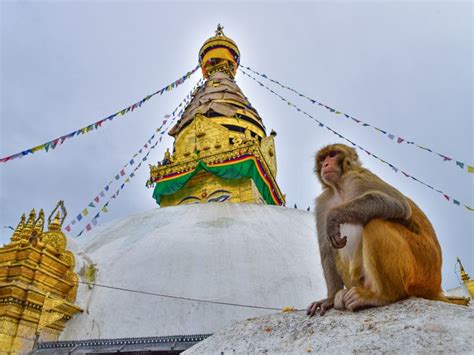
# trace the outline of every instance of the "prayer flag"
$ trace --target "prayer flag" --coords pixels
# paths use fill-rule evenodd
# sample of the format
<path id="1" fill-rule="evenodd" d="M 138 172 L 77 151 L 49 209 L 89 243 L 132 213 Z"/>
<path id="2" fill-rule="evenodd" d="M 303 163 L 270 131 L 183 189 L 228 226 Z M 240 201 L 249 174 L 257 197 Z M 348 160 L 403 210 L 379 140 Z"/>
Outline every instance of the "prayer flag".
<path id="1" fill-rule="evenodd" d="M 453 203 L 459 206 L 460 206 L 460 202 L 454 199 L 453 198 Z"/>
<path id="2" fill-rule="evenodd" d="M 452 159 L 448 157 L 441 154 L 438 154 L 439 156 L 443 158 L 444 161 L 448 161 L 452 160 Z"/>
<path id="3" fill-rule="evenodd" d="M 85 208 L 82 212 L 82 214 L 84 217 L 88 215 L 89 212 L 87 208 Z"/>
<path id="4" fill-rule="evenodd" d="M 76 223 L 76 219 L 73 219 L 71 223 L 71 225 L 75 225 Z"/>
<path id="5" fill-rule="evenodd" d="M 89 231 L 93 228 L 92 227 L 90 223 L 86 225 L 86 230 Z"/>
<path id="6" fill-rule="evenodd" d="M 66 231 L 69 232 L 71 231 L 71 225 L 67 225 L 65 228 Z"/>
<path id="7" fill-rule="evenodd" d="M 474 211 L 474 208 L 470 207 L 471 206 L 464 205 L 464 207 L 470 211 Z"/>
<path id="8" fill-rule="evenodd" d="M 461 161 L 456 161 L 456 165 L 463 169 L 464 169 L 464 163 L 460 162 Z"/>
<path id="9" fill-rule="evenodd" d="M 472 166 L 468 165 L 468 172 L 470 173 L 474 173 L 474 166 Z"/>
<path id="10" fill-rule="evenodd" d="M 448 195 L 444 194 L 443 195 L 449 202 L 450 198 Z"/>
<path id="11" fill-rule="evenodd" d="M 106 192 L 107 191 L 109 190 L 109 185 L 108 185 L 104 188 Z"/>
<path id="12" fill-rule="evenodd" d="M 120 175 L 123 176 L 125 175 L 125 171 L 123 169 L 120 171 Z"/>
<path id="13" fill-rule="evenodd" d="M 81 215 L 83 214 L 80 214 L 76 217 L 78 221 L 81 221 L 83 216 Z"/>
<path id="14" fill-rule="evenodd" d="M 88 207 L 95 208 L 95 206 L 93 202 L 91 202 L 87 205 L 90 206 Z"/>
<path id="15" fill-rule="evenodd" d="M 100 199 L 99 196 L 97 196 L 93 199 L 97 202 L 95 203 L 98 203 Z"/>
<path id="16" fill-rule="evenodd" d="M 399 144 L 403 142 L 405 140 L 402 138 L 398 137 L 397 139 L 397 143 L 399 143 Z"/>
<path id="17" fill-rule="evenodd" d="M 392 140 L 396 137 L 392 134 L 388 134 L 388 137 Z"/>
<path id="18" fill-rule="evenodd" d="M 32 151 L 33 153 L 40 150 L 44 148 L 44 146 L 42 145 L 38 145 L 40 146 L 37 146 L 33 148 L 32 147 Z"/>
<path id="19" fill-rule="evenodd" d="M 108 212 L 108 210 L 106 206 L 105 205 L 102 209 L 103 212 L 106 213 Z"/>
<path id="20" fill-rule="evenodd" d="M 115 176 L 115 180 L 119 180 L 120 176 L 118 174 Z"/>
<path id="21" fill-rule="evenodd" d="M 98 220 L 94 219 L 91 221 L 94 226 L 96 226 L 98 222 L 96 221 Z"/>

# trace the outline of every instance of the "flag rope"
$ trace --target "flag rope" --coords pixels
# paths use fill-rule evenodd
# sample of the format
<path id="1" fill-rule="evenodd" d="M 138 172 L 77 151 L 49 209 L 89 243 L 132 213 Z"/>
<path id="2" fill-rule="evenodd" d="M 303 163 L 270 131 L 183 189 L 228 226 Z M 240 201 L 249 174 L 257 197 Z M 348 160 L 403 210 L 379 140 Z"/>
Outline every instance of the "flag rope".
<path id="1" fill-rule="evenodd" d="M 309 97 L 288 86 L 285 85 L 269 77 L 265 74 L 260 73 L 247 66 L 242 66 L 246 69 L 276 84 L 285 89 L 293 92 L 299 96 L 305 98 L 313 104 L 317 104 L 335 115 L 342 115 L 348 119 L 364 127 L 369 127 L 386 136 L 391 140 L 395 141 L 399 144 L 404 143 L 409 145 L 413 145 L 420 149 L 437 155 L 443 159 L 443 161 L 451 161 L 464 171 L 464 170 L 470 173 L 474 173 L 474 166 L 469 165 L 461 161 L 451 158 L 444 154 L 439 153 L 430 148 L 421 145 L 414 142 L 391 133 L 361 120 L 355 118 L 348 114 L 333 108 L 315 99 Z"/>
<path id="2" fill-rule="evenodd" d="M 101 216 L 101 212 L 106 213 L 108 212 L 108 207 L 111 200 L 117 198 L 120 192 L 125 186 L 135 175 L 135 173 L 147 159 L 152 150 L 162 141 L 163 136 L 177 119 L 181 117 L 184 112 L 184 107 L 192 100 L 193 94 L 205 81 L 202 77 L 194 86 L 187 96 L 176 107 L 171 114 L 164 115 L 164 119 L 161 124 L 147 141 L 120 170 L 115 176 L 95 198 L 65 227 L 66 231 L 70 232 L 73 226 L 86 217 L 89 213 L 88 207 L 95 208 L 97 203 L 104 197 L 106 192 L 110 190 L 110 185 L 119 180 L 126 175 L 124 169 L 134 164 L 135 162 L 135 158 L 146 149 L 149 149 L 138 164 L 112 196 L 102 206 L 89 223 L 78 233 L 77 237 L 83 234 L 84 231 L 90 231 L 93 227 L 97 225 L 97 219 Z M 177 115 L 176 112 L 180 107 L 181 109 Z M 160 137 L 156 137 L 158 133 Z M 156 142 L 152 143 L 156 138 Z M 170 120 L 168 119 L 174 117 Z M 163 127 L 167 124 L 165 128 Z"/>
<path id="3" fill-rule="evenodd" d="M 188 79 L 196 72 L 199 67 L 199 64 L 193 69 L 172 83 L 153 93 L 145 97 L 139 101 L 105 118 L 90 124 L 75 131 L 29 149 L 24 150 L 18 153 L 7 156 L 0 159 L 0 163 L 5 163 L 12 160 L 23 157 L 27 155 L 35 153 L 41 150 L 49 151 L 50 149 L 53 150 L 58 146 L 63 144 L 67 140 L 73 137 L 90 132 L 90 131 L 101 128 L 103 123 L 107 121 L 112 121 L 115 117 L 124 115 L 129 112 L 141 107 L 142 104 L 154 96 L 158 94 L 162 95 L 166 91 L 170 91 L 180 85 Z"/>
<path id="4" fill-rule="evenodd" d="M 256 82 L 262 87 L 263 87 L 295 109 L 299 112 L 302 113 L 314 121 L 317 122 L 320 128 L 324 127 L 340 138 L 350 143 L 351 145 L 356 147 L 367 153 L 368 155 L 373 157 L 385 164 L 389 166 L 396 172 L 401 172 L 405 177 L 410 178 L 415 181 L 441 194 L 448 201 L 452 201 L 454 205 L 460 206 L 461 204 L 469 211 L 473 212 L 474 208 L 465 204 L 461 203 L 458 199 L 453 198 L 442 191 L 424 182 L 409 174 L 390 163 L 370 152 L 361 146 L 350 140 L 328 126 L 324 124 L 320 121 L 285 98 L 268 87 L 257 79 L 240 68 L 241 72 Z"/>

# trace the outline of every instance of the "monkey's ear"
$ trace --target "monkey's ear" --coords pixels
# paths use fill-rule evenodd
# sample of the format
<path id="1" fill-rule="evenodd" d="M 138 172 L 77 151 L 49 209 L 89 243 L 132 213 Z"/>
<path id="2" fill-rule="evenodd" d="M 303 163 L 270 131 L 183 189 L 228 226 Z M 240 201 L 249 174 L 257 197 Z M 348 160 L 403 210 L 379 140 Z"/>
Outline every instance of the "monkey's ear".
<path id="1" fill-rule="evenodd" d="M 344 174 L 352 170 L 360 167 L 361 165 L 360 161 L 359 161 L 357 152 L 352 148 L 346 147 L 348 148 L 345 156 L 342 163 L 342 173 Z"/>

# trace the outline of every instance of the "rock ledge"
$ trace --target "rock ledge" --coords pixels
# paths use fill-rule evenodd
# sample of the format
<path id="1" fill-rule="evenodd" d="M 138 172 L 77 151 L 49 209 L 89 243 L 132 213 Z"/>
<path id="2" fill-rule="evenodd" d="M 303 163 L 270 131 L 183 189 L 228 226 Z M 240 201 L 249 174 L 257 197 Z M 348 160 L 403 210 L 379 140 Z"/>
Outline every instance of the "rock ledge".
<path id="1" fill-rule="evenodd" d="M 471 353 L 474 349 L 474 309 L 445 303 L 420 299 L 410 299 L 387 306 L 369 309 L 355 313 L 332 310 L 322 317 L 318 316 L 310 318 L 303 312 L 279 313 L 238 322 L 217 332 L 209 338 L 187 350 L 184 354 L 234 353 L 312 353 L 430 353 L 434 352 L 453 353 Z"/>

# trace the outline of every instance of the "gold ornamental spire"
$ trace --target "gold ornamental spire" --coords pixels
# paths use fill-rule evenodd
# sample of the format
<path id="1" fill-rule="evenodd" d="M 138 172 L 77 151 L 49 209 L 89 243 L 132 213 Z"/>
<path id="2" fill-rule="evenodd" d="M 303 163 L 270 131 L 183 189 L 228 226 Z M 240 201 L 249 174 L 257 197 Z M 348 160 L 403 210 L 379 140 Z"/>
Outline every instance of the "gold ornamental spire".
<path id="1" fill-rule="evenodd" d="M 66 250 L 66 238 L 61 229 L 66 213 L 64 204 L 61 200 L 48 218 L 49 231 L 44 232 L 45 216 L 44 212 L 41 208 L 38 214 L 32 209 L 27 220 L 24 213 L 18 225 L 11 238 L 11 242 L 0 248 L 0 312 L 2 316 L 0 322 L 0 353 L 17 354 L 29 353 L 35 340 L 57 340 L 66 322 L 76 313 L 82 310 L 74 304 L 76 298 L 79 278 L 75 271 L 75 260 L 74 255 L 70 250 Z M 53 220 L 51 216 L 58 210 Z M 61 208 L 62 213 L 57 209 Z"/>
<path id="2" fill-rule="evenodd" d="M 223 72 L 227 74 L 232 78 L 234 78 L 240 61 L 240 52 L 235 42 L 224 34 L 223 29 L 224 27 L 218 24 L 214 36 L 205 41 L 199 52 L 199 60 L 202 70 L 203 75 L 206 79 L 212 74 L 216 72 Z"/>
<path id="3" fill-rule="evenodd" d="M 276 182 L 277 169 L 274 142 L 275 134 L 267 135 L 263 120 L 234 80 L 240 60 L 240 52 L 235 42 L 224 34 L 223 26 L 218 24 L 214 36 L 205 41 L 199 52 L 199 61 L 205 81 L 192 95 L 192 100 L 186 107 L 180 119 L 170 130 L 169 135 L 175 139 L 172 150 L 166 151 L 164 158 L 155 165 L 150 165 L 150 178 L 147 182 L 147 186 L 155 185 L 153 196 L 158 204 L 165 206 L 194 203 L 221 202 L 240 202 L 280 205 L 284 204 L 284 198 Z"/>
<path id="4" fill-rule="evenodd" d="M 460 269 L 460 273 L 461 279 L 463 283 L 471 298 L 474 298 L 474 280 L 470 279 L 470 277 L 467 272 L 466 272 L 462 263 L 459 257 L 457 257 L 457 262 L 459 265 Z"/>

